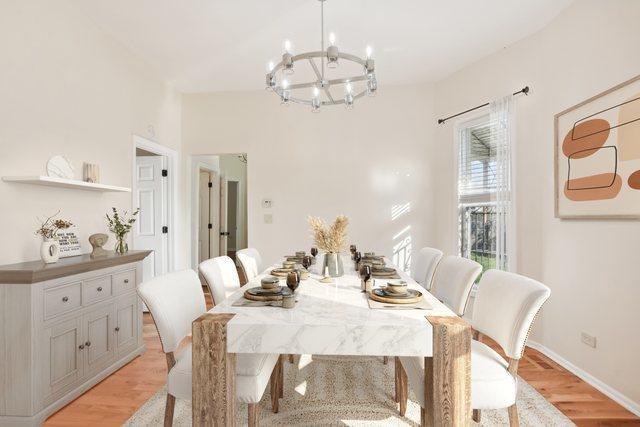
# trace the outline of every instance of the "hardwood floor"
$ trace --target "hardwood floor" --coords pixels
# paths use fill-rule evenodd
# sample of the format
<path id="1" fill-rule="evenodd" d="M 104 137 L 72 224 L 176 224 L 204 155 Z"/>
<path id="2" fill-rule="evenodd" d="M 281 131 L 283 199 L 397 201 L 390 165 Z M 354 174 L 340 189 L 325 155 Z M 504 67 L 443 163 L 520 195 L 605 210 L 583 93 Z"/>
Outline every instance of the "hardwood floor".
<path id="1" fill-rule="evenodd" d="M 52 416 L 45 422 L 44 426 L 120 426 L 146 401 L 163 386 L 166 379 L 166 362 L 155 327 L 150 315 L 145 314 L 143 333 L 147 351 Z M 525 354 L 519 365 L 519 375 L 579 426 L 640 426 L 640 419 L 604 395 L 539 352 L 527 347 Z M 210 298 L 206 299 L 210 307 Z"/>

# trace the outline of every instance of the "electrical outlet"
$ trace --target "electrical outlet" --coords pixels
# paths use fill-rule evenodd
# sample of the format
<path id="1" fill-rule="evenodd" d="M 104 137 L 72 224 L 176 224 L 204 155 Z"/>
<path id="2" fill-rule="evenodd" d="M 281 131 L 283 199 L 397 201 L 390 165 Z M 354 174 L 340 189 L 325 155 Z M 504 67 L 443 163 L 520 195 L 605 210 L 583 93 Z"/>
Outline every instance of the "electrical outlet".
<path id="1" fill-rule="evenodd" d="M 264 223 L 267 224 L 272 224 L 273 222 L 273 215 L 271 214 L 264 214 Z"/>
<path id="2" fill-rule="evenodd" d="M 589 334 L 585 332 L 581 332 L 581 342 L 593 348 L 596 348 L 596 337 Z"/>

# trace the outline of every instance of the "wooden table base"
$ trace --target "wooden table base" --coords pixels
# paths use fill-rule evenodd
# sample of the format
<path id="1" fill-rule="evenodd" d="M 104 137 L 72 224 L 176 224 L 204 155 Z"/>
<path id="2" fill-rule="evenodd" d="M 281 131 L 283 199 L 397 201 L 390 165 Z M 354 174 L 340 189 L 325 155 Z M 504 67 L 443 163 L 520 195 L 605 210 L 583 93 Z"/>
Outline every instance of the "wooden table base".
<path id="1" fill-rule="evenodd" d="M 433 327 L 433 357 L 426 357 L 424 361 L 425 401 L 424 415 L 421 422 L 422 426 L 469 426 L 472 414 L 471 405 L 471 365 L 470 360 L 471 338 L 471 326 L 461 318 L 455 317 L 446 317 L 426 316 Z"/>
<path id="2" fill-rule="evenodd" d="M 192 426 L 235 426 L 235 412 L 236 392 L 235 388 L 236 368 L 236 355 L 232 353 L 227 353 L 227 323 L 233 318 L 234 314 L 218 314 L 206 313 L 194 321 L 192 327 Z"/>

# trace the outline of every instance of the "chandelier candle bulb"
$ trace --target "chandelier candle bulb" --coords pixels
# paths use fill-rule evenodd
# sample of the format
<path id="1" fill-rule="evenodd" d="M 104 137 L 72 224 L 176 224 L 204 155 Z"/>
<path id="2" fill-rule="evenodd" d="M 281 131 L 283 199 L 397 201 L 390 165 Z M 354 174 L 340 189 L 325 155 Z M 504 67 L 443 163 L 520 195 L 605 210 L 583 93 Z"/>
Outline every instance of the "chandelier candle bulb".
<path id="1" fill-rule="evenodd" d="M 285 39 L 283 43 L 283 47 L 284 53 L 287 53 L 291 55 L 293 53 L 292 50 L 292 45 L 290 40 L 289 39 Z"/>

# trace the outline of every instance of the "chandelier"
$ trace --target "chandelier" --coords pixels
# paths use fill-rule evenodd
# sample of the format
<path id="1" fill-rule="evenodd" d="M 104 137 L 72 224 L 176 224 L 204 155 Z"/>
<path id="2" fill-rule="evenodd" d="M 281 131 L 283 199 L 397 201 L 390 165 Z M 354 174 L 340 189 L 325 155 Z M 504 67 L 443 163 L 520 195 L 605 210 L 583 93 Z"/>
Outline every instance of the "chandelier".
<path id="1" fill-rule="evenodd" d="M 313 112 L 319 112 L 321 106 L 342 104 L 348 109 L 352 109 L 355 100 L 367 95 L 374 96 L 377 90 L 377 83 L 371 46 L 366 46 L 366 55 L 364 59 L 357 56 L 339 50 L 334 33 L 329 34 L 329 45 L 325 50 L 324 25 L 324 0 L 320 0 L 321 22 L 320 50 L 294 54 L 290 40 L 284 40 L 282 60 L 278 63 L 269 62 L 266 77 L 266 87 L 280 97 L 281 105 L 287 106 L 291 103 L 310 105 Z M 302 65 L 307 65 L 312 70 L 311 81 L 295 83 L 289 80 L 294 76 L 294 70 L 298 70 Z M 333 76 L 341 63 L 350 65 L 351 72 L 348 77 Z M 326 74 L 331 70 L 331 78 Z M 319 58 L 320 66 L 316 63 Z M 297 73 L 305 75 L 302 71 Z M 344 70 L 345 75 L 349 70 Z"/>

